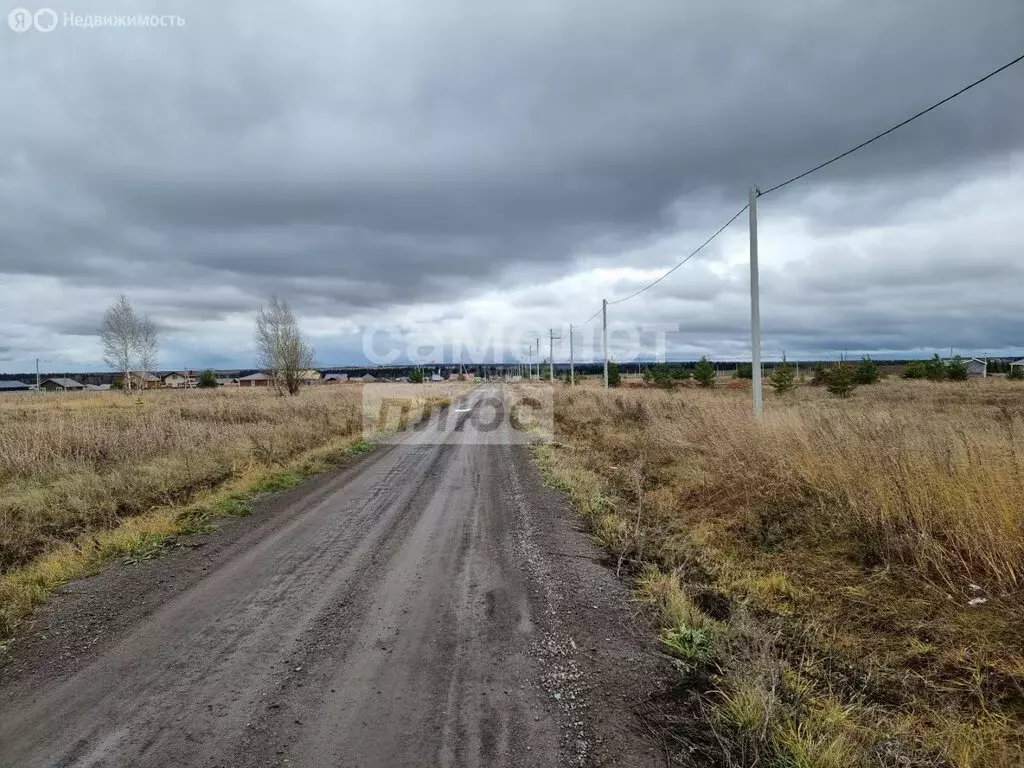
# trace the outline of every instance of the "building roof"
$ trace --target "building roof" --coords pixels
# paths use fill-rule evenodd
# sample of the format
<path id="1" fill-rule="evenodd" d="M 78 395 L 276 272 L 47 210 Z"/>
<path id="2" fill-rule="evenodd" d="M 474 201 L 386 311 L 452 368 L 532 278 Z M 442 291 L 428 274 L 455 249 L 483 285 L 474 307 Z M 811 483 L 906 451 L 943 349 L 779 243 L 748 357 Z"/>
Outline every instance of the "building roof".
<path id="1" fill-rule="evenodd" d="M 72 379 L 60 377 L 61 378 L 48 378 L 42 383 L 52 382 L 63 388 L 68 389 L 72 388 L 83 389 L 84 385 Z"/>
<path id="2" fill-rule="evenodd" d="M 257 372 L 244 377 L 241 377 L 236 380 L 241 381 L 255 381 L 270 380 L 273 378 L 265 373 L 261 372 Z"/>
<path id="3" fill-rule="evenodd" d="M 376 377 L 368 373 L 358 378 L 357 377 L 356 381 L 371 382 L 376 381 Z"/>
<path id="4" fill-rule="evenodd" d="M 30 389 L 30 385 L 27 384 L 20 381 L 0 381 L 0 390 L 25 390 Z"/>
<path id="5" fill-rule="evenodd" d="M 176 376 L 187 379 L 189 378 L 193 378 L 191 372 L 178 371 L 174 371 L 163 375 L 161 379 L 166 379 L 171 377 Z"/>
<path id="6" fill-rule="evenodd" d="M 324 376 L 324 381 L 347 381 L 349 377 L 347 373 L 331 373 Z"/>
<path id="7" fill-rule="evenodd" d="M 1019 359 L 1021 360 L 1017 360 L 1010 363 L 1011 366 L 1024 366 L 1024 359 Z"/>

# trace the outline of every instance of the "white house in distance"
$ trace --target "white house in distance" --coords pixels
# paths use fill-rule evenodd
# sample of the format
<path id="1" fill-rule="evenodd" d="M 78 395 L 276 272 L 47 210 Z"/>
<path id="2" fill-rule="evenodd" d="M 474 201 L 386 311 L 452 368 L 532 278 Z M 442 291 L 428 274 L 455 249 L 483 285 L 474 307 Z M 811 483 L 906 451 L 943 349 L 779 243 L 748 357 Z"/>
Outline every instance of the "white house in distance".
<path id="1" fill-rule="evenodd" d="M 987 361 L 972 357 L 965 360 L 968 366 L 968 374 L 971 376 L 978 376 L 982 378 L 987 378 Z"/>
<path id="2" fill-rule="evenodd" d="M 973 357 L 962 358 L 967 365 L 969 376 L 974 377 L 987 378 L 987 361 L 985 360 Z M 950 358 L 943 361 L 948 364 L 956 358 Z"/>

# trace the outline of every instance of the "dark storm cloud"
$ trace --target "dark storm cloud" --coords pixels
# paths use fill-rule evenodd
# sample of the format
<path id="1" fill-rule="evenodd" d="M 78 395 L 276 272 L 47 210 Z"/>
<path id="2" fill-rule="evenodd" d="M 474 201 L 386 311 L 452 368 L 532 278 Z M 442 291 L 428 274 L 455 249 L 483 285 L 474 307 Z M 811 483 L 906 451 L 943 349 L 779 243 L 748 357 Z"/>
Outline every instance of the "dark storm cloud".
<path id="1" fill-rule="evenodd" d="M 744 202 L 748 184 L 771 185 L 861 140 L 1019 53 L 1024 7 L 1018 0 L 991 0 L 981 5 L 949 0 L 788 4 L 651 1 L 630 3 L 588 2 L 291 4 L 176 2 L 172 8 L 99 1 L 56 11 L 82 13 L 178 13 L 187 23 L 179 29 L 58 29 L 48 35 L 2 33 L 0 97 L 7 110 L 0 137 L 0 272 L 55 276 L 68 285 L 161 291 L 152 310 L 173 327 L 176 314 L 210 319 L 245 309 L 275 290 L 289 296 L 303 312 L 342 316 L 354 310 L 469 298 L 500 285 L 545 283 L 571 271 L 582 255 L 612 264 L 621 252 L 677 230 L 692 231 L 695 245 Z M 1009 71 L 925 119 L 764 203 L 774 213 L 810 212 L 822 233 L 895 219 L 911 199 L 928 199 L 1022 148 L 1024 71 Z M 920 282 L 912 254 L 895 254 L 890 262 L 802 270 L 799 291 L 840 296 L 890 270 L 893 285 Z M 966 277 L 1011 280 L 1019 273 L 1000 255 Z M 689 289 L 689 299 L 723 300 L 736 286 L 709 279 Z M 559 297 L 539 290 L 528 306 L 557 305 Z M 78 320 L 65 317 L 52 329 L 67 334 Z M 934 272 L 935 285 L 959 276 Z"/>

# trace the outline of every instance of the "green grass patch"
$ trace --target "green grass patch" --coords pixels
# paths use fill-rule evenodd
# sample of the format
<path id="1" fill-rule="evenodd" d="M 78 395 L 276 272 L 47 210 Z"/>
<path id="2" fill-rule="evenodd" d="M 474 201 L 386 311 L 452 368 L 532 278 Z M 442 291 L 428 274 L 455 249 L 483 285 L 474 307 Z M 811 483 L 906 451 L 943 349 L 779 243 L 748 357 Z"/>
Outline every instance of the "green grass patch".
<path id="1" fill-rule="evenodd" d="M 705 628 L 697 628 L 685 626 L 664 629 L 661 634 L 661 643 L 671 654 L 692 668 L 707 664 L 712 660 L 714 649 L 714 642 L 712 632 Z"/>
<path id="2" fill-rule="evenodd" d="M 256 484 L 250 489 L 250 493 L 254 496 L 259 494 L 274 493 L 292 489 L 301 484 L 309 475 L 305 473 L 295 472 L 282 472 L 273 475 Z"/>

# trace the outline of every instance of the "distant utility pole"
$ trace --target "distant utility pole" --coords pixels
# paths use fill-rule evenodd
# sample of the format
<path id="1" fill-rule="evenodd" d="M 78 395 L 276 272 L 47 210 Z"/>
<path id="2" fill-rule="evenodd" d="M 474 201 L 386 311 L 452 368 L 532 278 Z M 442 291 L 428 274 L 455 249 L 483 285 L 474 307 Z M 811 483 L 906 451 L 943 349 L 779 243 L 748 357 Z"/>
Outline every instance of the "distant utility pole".
<path id="1" fill-rule="evenodd" d="M 554 332 L 553 328 L 549 328 L 549 382 L 553 383 L 554 378 L 553 355 L 553 350 Z"/>
<path id="2" fill-rule="evenodd" d="M 37 357 L 35 361 L 36 369 L 36 392 L 40 391 L 40 379 L 39 360 Z"/>
<path id="3" fill-rule="evenodd" d="M 602 317 L 603 339 L 604 371 L 604 386 L 607 390 L 609 386 L 608 359 L 607 322 L 607 300 L 602 298 Z"/>
<path id="4" fill-rule="evenodd" d="M 759 192 L 756 186 L 751 186 L 749 190 L 749 226 L 750 248 L 749 258 L 750 266 L 751 322 L 752 352 L 752 374 L 753 410 L 756 419 L 761 417 L 763 406 L 761 359 L 761 337 L 759 307 L 758 242 L 757 233 L 757 200 Z"/>
<path id="5" fill-rule="evenodd" d="M 540 381 L 541 379 L 541 369 L 539 337 L 536 337 L 537 350 L 536 373 L 537 380 Z"/>
<path id="6" fill-rule="evenodd" d="M 561 340 L 560 335 L 556 336 L 553 327 L 549 331 L 549 381 L 553 383 L 554 379 L 553 350 L 553 340 Z"/>
<path id="7" fill-rule="evenodd" d="M 570 385 L 575 386 L 574 367 L 573 333 L 573 327 L 570 323 L 569 330 L 570 363 Z"/>

